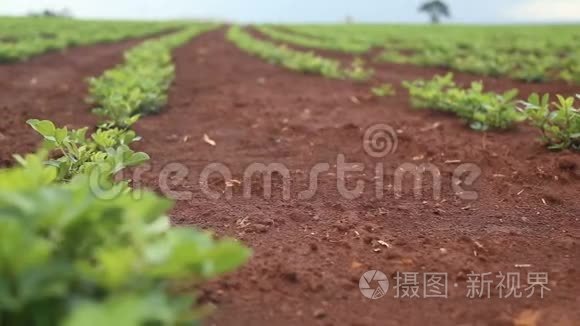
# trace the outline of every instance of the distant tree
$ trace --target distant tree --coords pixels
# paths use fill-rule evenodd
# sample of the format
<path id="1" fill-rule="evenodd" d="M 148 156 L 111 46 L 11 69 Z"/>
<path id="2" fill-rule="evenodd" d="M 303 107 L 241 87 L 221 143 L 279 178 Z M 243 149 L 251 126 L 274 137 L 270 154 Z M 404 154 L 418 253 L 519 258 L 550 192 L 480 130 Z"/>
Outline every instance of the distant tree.
<path id="1" fill-rule="evenodd" d="M 450 17 L 451 15 L 450 10 L 448 6 L 445 2 L 437 0 L 428 1 L 419 7 L 419 12 L 426 13 L 430 16 L 431 22 L 434 24 L 438 24 L 441 20 L 442 17 Z"/>
<path id="2" fill-rule="evenodd" d="M 29 16 L 34 17 L 54 17 L 67 18 L 71 18 L 72 16 L 71 12 L 67 9 L 66 8 L 61 10 L 56 10 L 46 9 L 39 12 L 33 12 L 29 14 Z"/>

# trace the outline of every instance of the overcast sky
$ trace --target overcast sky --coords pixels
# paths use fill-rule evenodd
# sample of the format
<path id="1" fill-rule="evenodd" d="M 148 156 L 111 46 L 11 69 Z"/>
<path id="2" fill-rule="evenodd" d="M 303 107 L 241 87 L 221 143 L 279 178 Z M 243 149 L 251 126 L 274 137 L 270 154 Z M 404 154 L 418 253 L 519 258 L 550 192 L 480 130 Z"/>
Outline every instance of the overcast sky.
<path id="1" fill-rule="evenodd" d="M 95 0 L 0 0 L 0 15 L 17 15 L 46 8 L 56 9 L 67 8 L 77 17 L 92 18 L 166 19 L 171 18 L 213 18 L 243 22 L 334 22 L 343 20 L 348 15 L 358 22 L 423 22 L 427 18 L 417 13 L 416 9 L 422 0 Z M 452 22 L 463 23 L 508 23 L 531 22 L 580 22 L 580 0 L 448 0 L 453 16 Z"/>

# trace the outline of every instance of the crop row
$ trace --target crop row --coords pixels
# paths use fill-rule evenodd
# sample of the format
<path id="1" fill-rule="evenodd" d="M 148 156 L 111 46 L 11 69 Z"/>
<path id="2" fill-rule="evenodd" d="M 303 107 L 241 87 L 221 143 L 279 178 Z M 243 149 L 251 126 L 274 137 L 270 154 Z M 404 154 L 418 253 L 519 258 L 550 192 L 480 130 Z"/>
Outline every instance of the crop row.
<path id="1" fill-rule="evenodd" d="M 554 103 L 549 103 L 549 95 L 545 95 L 542 102 L 537 100 L 538 95 L 534 95 L 526 101 L 517 100 L 518 91 L 514 89 L 504 93 L 485 92 L 483 82 L 474 82 L 466 89 L 458 87 L 453 80 L 453 74 L 438 76 L 431 80 L 419 80 L 402 83 L 409 91 L 412 105 L 417 108 L 438 110 L 452 113 L 469 123 L 472 129 L 483 131 L 491 129 L 508 129 L 520 122 L 528 120 L 541 131 L 543 141 L 552 149 L 561 149 L 565 148 L 580 149 L 580 111 L 574 107 L 574 98 L 564 98 L 557 95 L 558 101 Z M 313 53 L 307 53 L 293 50 L 254 38 L 239 27 L 232 27 L 227 36 L 241 48 L 266 60 L 295 70 L 320 74 L 327 77 L 338 78 L 345 76 L 339 72 L 339 62 L 317 56 Z M 258 30 L 275 40 L 311 48 L 331 49 L 331 44 L 335 45 L 334 50 L 349 51 L 337 45 L 351 37 L 349 33 L 337 33 L 337 30 L 351 28 L 343 25 L 335 28 L 328 28 L 304 26 L 284 26 L 284 29 L 274 26 L 257 26 Z M 516 77 L 530 81 L 541 81 L 545 76 L 545 66 L 534 59 L 540 50 L 520 42 L 521 48 L 508 47 L 502 43 L 497 47 L 506 51 L 512 51 L 511 58 L 505 57 L 505 62 L 510 62 L 514 58 L 520 58 L 513 64 L 523 68 Z M 488 74 L 487 67 L 493 66 L 493 50 L 479 52 L 478 56 L 490 56 L 481 62 L 474 59 L 459 70 L 481 68 L 477 73 Z M 357 35 L 350 38 L 352 44 L 375 45 L 379 42 L 372 43 L 373 36 L 379 38 L 377 33 L 364 35 Z M 389 83 L 372 88 L 371 92 L 376 96 L 391 96 L 396 93 Z M 431 60 L 427 65 L 437 65 L 441 58 L 433 56 L 433 52 L 418 52 L 414 56 Z M 410 55 L 395 54 L 391 52 L 388 60 L 400 62 L 409 62 Z M 466 59 L 461 57 L 457 58 L 445 57 L 446 62 Z M 476 46 L 472 47 L 457 41 L 465 49 L 476 50 Z M 450 43 L 444 43 L 437 48 L 445 49 Z M 499 70 L 495 73 L 508 73 L 509 70 Z M 568 46 L 562 43 L 562 51 Z M 332 32 L 317 34 L 317 31 Z"/>
<path id="2" fill-rule="evenodd" d="M 88 137 L 88 128 L 73 130 L 57 127 L 50 121 L 31 120 L 27 122 L 44 138 L 44 146 L 38 153 L 16 158 L 21 165 L 13 168 L 0 170 L 0 306 L 0 325 L 141 325 L 145 324 L 186 325 L 197 324 L 203 310 L 195 301 L 195 294 L 177 291 L 179 283 L 184 280 L 197 283 L 237 267 L 247 259 L 250 251 L 232 239 L 216 240 L 210 233 L 181 228 L 171 228 L 166 214 L 171 205 L 169 201 L 149 192 L 131 189 L 126 181 L 115 181 L 114 176 L 126 167 L 139 165 L 148 159 L 148 154 L 133 151 L 129 145 L 140 139 L 129 127 L 142 114 L 158 110 L 164 103 L 164 93 L 172 79 L 173 66 L 169 56 L 170 50 L 206 30 L 209 26 L 193 26 L 175 34 L 142 44 L 127 53 L 126 62 L 91 82 L 91 98 L 102 106 L 97 110 L 106 120 Z M 55 159 L 46 161 L 49 150 Z M 123 107 L 123 114 L 118 115 L 118 107 Z M 138 79 L 150 80 L 151 84 Z"/>
<path id="3" fill-rule="evenodd" d="M 174 77 L 175 71 L 171 56 L 171 50 L 177 46 L 184 43 L 196 35 L 206 30 L 207 26 L 202 25 L 188 28 L 181 32 L 153 41 L 147 41 L 125 53 L 125 62 L 114 69 L 107 71 L 98 78 L 89 79 L 90 91 L 90 96 L 89 100 L 97 106 L 93 111 L 106 119 L 102 126 L 126 128 L 131 126 L 141 115 L 155 113 L 159 111 L 167 102 L 167 91 Z"/>
<path id="4" fill-rule="evenodd" d="M 380 60 L 401 63 L 410 63 L 422 66 L 433 66 L 445 68 L 451 68 L 459 71 L 491 76 L 508 76 L 515 79 L 530 82 L 540 82 L 550 80 L 560 79 L 572 82 L 580 82 L 580 60 L 576 57 L 563 57 L 559 54 L 540 54 L 516 52 L 508 53 L 491 49 L 468 50 L 451 47 L 445 48 L 438 46 L 423 49 L 412 55 L 404 55 L 398 52 L 387 51 L 380 56 Z"/>
<path id="5" fill-rule="evenodd" d="M 580 34 L 575 26 L 505 27 L 506 26 L 481 28 L 461 26 L 457 27 L 449 26 L 425 27 L 415 26 L 363 25 L 297 26 L 284 26 L 285 42 L 300 45 L 301 40 L 308 39 L 311 48 L 330 49 L 334 43 L 334 49 L 346 52 L 340 45 L 345 44 L 361 47 L 370 47 L 385 48 L 384 53 L 377 60 L 399 63 L 410 63 L 423 66 L 434 66 L 491 76 L 505 76 L 530 82 L 561 79 L 571 82 L 580 82 Z"/>
<path id="6" fill-rule="evenodd" d="M 470 124 L 471 128 L 482 131 L 490 129 L 507 129 L 519 122 L 527 120 L 534 126 L 541 131 L 543 141 L 552 149 L 563 149 L 568 148 L 580 150 L 580 109 L 574 107 L 574 97 L 564 98 L 558 94 L 556 102 L 550 102 L 550 96 L 546 94 L 541 97 L 536 94 L 531 95 L 527 101 L 518 101 L 516 98 L 518 91 L 514 89 L 503 94 L 498 94 L 491 92 L 485 92 L 482 82 L 473 82 L 470 88 L 464 89 L 457 86 L 453 80 L 453 75 L 449 74 L 445 76 L 436 76 L 431 80 L 418 80 L 410 82 L 404 82 L 404 86 L 409 90 L 412 105 L 416 108 L 423 109 L 431 109 L 453 113 Z"/>
<path id="7" fill-rule="evenodd" d="M 306 52 L 294 50 L 284 46 L 279 46 L 273 43 L 257 39 L 238 26 L 234 26 L 229 29 L 227 36 L 229 40 L 242 50 L 257 56 L 274 64 L 283 66 L 289 69 L 302 72 L 322 75 L 326 77 L 339 79 L 365 80 L 372 76 L 373 71 L 365 67 L 362 60 L 354 60 L 349 67 L 342 67 L 340 61 L 316 55 L 312 52 Z"/>
<path id="8" fill-rule="evenodd" d="M 22 61 L 36 55 L 51 51 L 63 49 L 75 46 L 118 41 L 119 40 L 155 34 L 170 29 L 182 28 L 182 24 L 174 23 L 134 22 L 99 22 L 52 18 L 48 19 L 40 18 L 1 18 L 0 23 L 0 62 Z"/>
<path id="9" fill-rule="evenodd" d="M 255 28 L 269 37 L 275 40 L 314 49 L 320 49 L 333 50 L 347 53 L 360 54 L 367 52 L 370 48 L 371 45 L 353 41 L 349 39 L 333 39 L 331 40 L 317 37 L 313 37 L 285 31 L 275 27 L 266 25 L 260 25 Z"/>
<path id="10" fill-rule="evenodd" d="M 373 29 L 366 28 L 359 33 L 356 29 L 357 25 L 353 25 L 349 26 L 345 25 L 282 25 L 285 29 L 295 34 L 317 39 L 321 39 L 327 42 L 346 43 L 355 43 L 365 47 L 382 47 L 385 43 L 384 30 L 379 28 Z"/>

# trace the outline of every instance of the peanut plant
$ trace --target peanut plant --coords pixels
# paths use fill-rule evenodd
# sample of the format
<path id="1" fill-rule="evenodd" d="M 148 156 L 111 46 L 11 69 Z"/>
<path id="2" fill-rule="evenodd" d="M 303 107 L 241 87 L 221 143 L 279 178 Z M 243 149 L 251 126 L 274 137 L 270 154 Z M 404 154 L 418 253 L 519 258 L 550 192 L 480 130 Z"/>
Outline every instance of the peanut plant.
<path id="1" fill-rule="evenodd" d="M 506 129 L 511 127 L 516 123 L 524 120 L 525 116 L 518 111 L 515 99 L 518 93 L 516 89 L 500 94 L 484 91 L 483 83 L 479 82 L 472 83 L 470 88 L 464 89 L 458 87 L 453 80 L 453 75 L 449 74 L 445 76 L 437 76 L 431 80 L 419 80 L 411 82 L 404 82 L 403 85 L 409 90 L 412 105 L 417 108 L 439 110 L 453 113 L 467 122 L 472 129 L 480 131 L 491 129 Z"/>
<path id="2" fill-rule="evenodd" d="M 524 112 L 533 125 L 541 131 L 542 135 L 542 141 L 546 143 L 550 149 L 557 150 L 568 148 L 580 150 L 580 109 L 574 107 L 575 100 L 574 97 L 564 97 L 557 94 L 557 102 L 550 102 L 550 95 L 546 94 L 541 97 L 537 94 L 532 94 L 524 104 L 525 105 Z M 580 99 L 580 95 L 576 96 Z"/>
<path id="3" fill-rule="evenodd" d="M 142 152 L 135 152 L 128 146 L 133 142 L 139 140 L 134 131 L 116 129 L 98 130 L 87 139 L 86 135 L 88 128 L 69 130 L 65 127 L 57 128 L 51 121 L 31 119 L 27 123 L 44 138 L 44 149 L 48 151 L 58 150 L 60 157 L 46 162 L 57 169 L 57 181 L 68 181 L 78 174 L 90 174 L 95 168 L 106 175 L 112 176 L 128 167 L 139 165 L 149 160 L 149 156 Z"/>
<path id="4" fill-rule="evenodd" d="M 212 25 L 195 25 L 180 32 L 156 40 L 148 41 L 132 49 L 126 53 L 124 63 L 106 72 L 99 77 L 89 79 L 90 91 L 89 101 L 97 106 L 92 112 L 104 118 L 103 128 L 128 128 L 138 120 L 140 116 L 158 112 L 167 102 L 167 91 L 174 78 L 174 66 L 171 60 L 171 50 L 177 46 L 212 27 Z"/>
<path id="5" fill-rule="evenodd" d="M 238 47 L 244 51 L 257 56 L 271 63 L 285 67 L 291 70 L 307 73 L 318 74 L 329 78 L 338 79 L 365 80 L 371 77 L 374 71 L 365 68 L 363 60 L 353 60 L 351 67 L 343 68 L 338 60 L 331 59 L 316 55 L 312 52 L 306 52 L 289 49 L 286 45 L 279 46 L 273 43 L 257 39 L 253 37 L 238 26 L 234 26 L 229 29 L 227 35 L 228 39 Z"/>
<path id="6" fill-rule="evenodd" d="M 183 281 L 199 283 L 236 268 L 248 258 L 250 251 L 232 239 L 216 240 L 210 233 L 184 228 L 172 228 L 166 213 L 172 204 L 152 193 L 144 192 L 136 196 L 130 192 L 119 192 L 115 185 L 100 183 L 99 197 L 95 193 L 89 176 L 82 174 L 76 176 L 67 183 L 55 183 L 58 173 L 55 167 L 43 164 L 43 157 L 29 154 L 21 167 L 0 170 L 0 299 L 0 324 L 7 326 L 77 325 L 196 325 L 202 316 L 203 308 L 195 303 L 195 293 L 175 291 L 178 283 Z M 103 200 L 101 194 L 111 199 Z"/>

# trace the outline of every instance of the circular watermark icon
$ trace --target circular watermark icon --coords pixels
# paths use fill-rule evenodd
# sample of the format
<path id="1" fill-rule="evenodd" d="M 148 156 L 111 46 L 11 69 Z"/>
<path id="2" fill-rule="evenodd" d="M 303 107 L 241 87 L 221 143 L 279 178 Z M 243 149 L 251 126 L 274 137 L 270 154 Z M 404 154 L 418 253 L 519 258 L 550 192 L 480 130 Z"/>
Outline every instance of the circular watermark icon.
<path id="1" fill-rule="evenodd" d="M 384 124 L 375 124 L 366 129 L 363 140 L 363 146 L 366 153 L 370 156 L 376 158 L 382 158 L 390 154 L 392 154 L 397 150 L 398 144 L 398 138 L 395 129 L 388 125 Z"/>
<path id="2" fill-rule="evenodd" d="M 372 300 L 376 300 L 381 298 L 387 294 L 389 287 L 389 281 L 387 277 L 383 272 L 376 270 L 370 270 L 363 274 L 359 281 L 359 288 L 364 297 Z"/>

